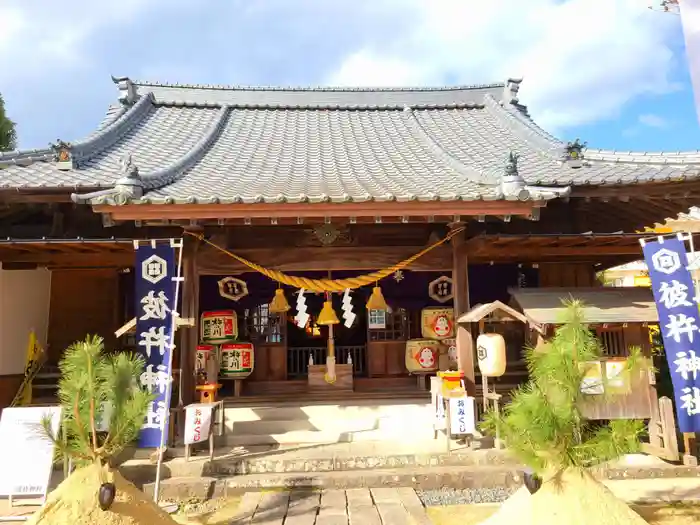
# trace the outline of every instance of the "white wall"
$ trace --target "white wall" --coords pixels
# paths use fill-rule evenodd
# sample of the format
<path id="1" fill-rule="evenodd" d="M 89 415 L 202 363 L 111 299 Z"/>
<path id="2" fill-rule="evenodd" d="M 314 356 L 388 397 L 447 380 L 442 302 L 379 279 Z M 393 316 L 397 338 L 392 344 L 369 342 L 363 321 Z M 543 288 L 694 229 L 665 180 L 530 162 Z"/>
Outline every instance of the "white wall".
<path id="1" fill-rule="evenodd" d="M 39 344 L 46 348 L 48 327 L 51 283 L 51 272 L 45 269 L 27 270 L 4 270 L 0 269 L 0 375 L 23 374 L 25 365 L 28 339 L 31 329 L 35 331 Z"/>

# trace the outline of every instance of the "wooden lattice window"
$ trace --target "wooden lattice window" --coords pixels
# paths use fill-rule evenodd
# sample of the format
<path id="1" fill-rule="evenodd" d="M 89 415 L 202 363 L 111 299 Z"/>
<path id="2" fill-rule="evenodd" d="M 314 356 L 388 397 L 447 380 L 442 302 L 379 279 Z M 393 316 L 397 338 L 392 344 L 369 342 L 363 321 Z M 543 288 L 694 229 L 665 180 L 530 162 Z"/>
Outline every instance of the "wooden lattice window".
<path id="1" fill-rule="evenodd" d="M 399 308 L 391 311 L 371 310 L 368 311 L 368 337 L 369 341 L 400 341 L 407 340 L 410 329 L 410 324 L 408 311 L 402 308 Z"/>
<path id="2" fill-rule="evenodd" d="M 269 304 L 265 303 L 244 311 L 245 320 L 245 331 L 248 338 L 251 342 L 274 344 L 281 344 L 285 341 L 286 335 L 286 317 L 282 314 L 270 313 L 269 308 Z"/>
<path id="3" fill-rule="evenodd" d="M 624 357 L 628 355 L 628 353 L 625 342 L 625 337 L 624 328 L 621 326 L 615 326 L 613 327 L 601 327 L 596 329 L 596 334 L 600 340 L 603 347 L 603 355 L 607 357 Z"/>

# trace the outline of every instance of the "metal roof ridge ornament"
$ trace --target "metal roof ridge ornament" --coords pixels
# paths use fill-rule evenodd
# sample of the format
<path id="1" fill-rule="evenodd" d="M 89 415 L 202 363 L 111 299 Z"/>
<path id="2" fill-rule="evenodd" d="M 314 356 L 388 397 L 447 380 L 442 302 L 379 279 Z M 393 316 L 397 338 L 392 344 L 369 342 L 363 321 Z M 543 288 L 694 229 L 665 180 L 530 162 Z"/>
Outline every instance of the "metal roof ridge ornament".
<path id="1" fill-rule="evenodd" d="M 564 162 L 573 169 L 580 169 L 584 164 L 584 151 L 587 146 L 587 142 L 581 143 L 577 137 L 573 142 L 567 142 L 563 157 Z"/>
<path id="2" fill-rule="evenodd" d="M 85 203 L 100 198 L 110 198 L 117 205 L 124 205 L 132 199 L 139 199 L 143 197 L 144 184 L 139 174 L 138 168 L 135 164 L 131 153 L 126 153 L 121 160 L 121 176 L 115 183 L 113 188 L 106 189 L 84 194 L 71 194 L 71 200 L 76 203 Z"/>
<path id="3" fill-rule="evenodd" d="M 522 78 L 518 79 L 513 78 L 509 78 L 505 83 L 503 96 L 504 102 L 508 103 L 517 104 L 519 100 L 518 95 Z"/>
<path id="4" fill-rule="evenodd" d="M 115 186 L 116 193 L 113 198 L 116 204 L 121 205 L 125 204 L 130 200 L 143 198 L 144 183 L 139 173 L 138 167 L 135 164 L 131 153 L 127 152 L 121 159 L 121 170 L 122 176 L 116 181 Z"/>
<path id="5" fill-rule="evenodd" d="M 66 171 L 72 170 L 75 167 L 72 149 L 72 144 L 59 139 L 57 139 L 54 143 L 50 143 L 49 146 L 53 153 L 53 161 L 55 162 L 57 170 Z"/>
<path id="6" fill-rule="evenodd" d="M 518 200 L 525 201 L 530 198 L 530 191 L 527 189 L 525 181 L 519 173 L 518 168 L 518 161 L 520 156 L 517 152 L 510 151 L 504 169 L 503 175 L 501 179 L 501 191 L 506 198 L 515 196 Z"/>
<path id="7" fill-rule="evenodd" d="M 567 196 L 571 190 L 570 186 L 562 187 L 557 187 L 533 185 L 528 185 L 518 171 L 518 161 L 520 157 L 518 153 L 511 151 L 508 156 L 501 179 L 500 187 L 503 197 L 507 200 L 516 199 L 522 201 L 546 199 Z"/>
<path id="8" fill-rule="evenodd" d="M 119 100 L 123 105 L 132 106 L 139 98 L 136 86 L 130 78 L 126 77 L 116 77 L 112 75 L 112 80 L 117 86 L 120 92 Z"/>

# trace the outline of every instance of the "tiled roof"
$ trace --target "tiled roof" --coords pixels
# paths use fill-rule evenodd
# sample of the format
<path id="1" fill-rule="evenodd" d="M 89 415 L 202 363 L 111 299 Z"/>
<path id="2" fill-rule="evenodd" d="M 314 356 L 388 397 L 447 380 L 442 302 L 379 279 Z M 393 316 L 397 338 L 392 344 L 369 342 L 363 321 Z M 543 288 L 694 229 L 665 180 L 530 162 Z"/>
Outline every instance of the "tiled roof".
<path id="1" fill-rule="evenodd" d="M 609 287 L 599 287 L 595 288 L 528 288 L 508 289 L 516 304 L 527 317 L 540 324 L 561 324 L 562 301 L 576 299 L 582 302 L 583 317 L 587 323 L 594 324 L 617 323 L 656 323 L 659 319 L 652 292 L 649 288 L 635 287 Z"/>
<path id="2" fill-rule="evenodd" d="M 587 149 L 583 168 L 575 169 L 561 159 L 566 145 L 537 127 L 517 100 L 518 81 L 479 86 L 448 88 L 358 89 L 333 88 L 263 88 L 175 85 L 140 82 L 114 78 L 121 91 L 120 103 L 112 106 L 98 130 L 71 147 L 76 166 L 67 171 L 57 169 L 51 149 L 0 153 L 0 189 L 74 188 L 80 192 L 103 189 L 91 202 L 113 202 L 115 182 L 123 176 L 124 156 L 130 155 L 144 189 L 131 197 L 131 202 L 267 202 L 401 200 L 551 199 L 561 195 L 568 186 L 635 183 L 699 178 L 700 153 L 633 153 Z M 504 185 L 504 166 L 510 152 L 517 152 L 520 184 L 527 184 L 528 194 L 509 193 Z"/>

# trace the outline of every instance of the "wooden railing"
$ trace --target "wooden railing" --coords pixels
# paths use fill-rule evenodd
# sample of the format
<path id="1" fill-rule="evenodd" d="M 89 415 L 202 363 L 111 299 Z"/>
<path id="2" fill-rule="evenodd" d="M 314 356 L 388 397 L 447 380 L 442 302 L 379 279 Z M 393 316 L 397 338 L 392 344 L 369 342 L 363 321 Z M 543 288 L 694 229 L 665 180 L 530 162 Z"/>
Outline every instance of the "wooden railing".
<path id="1" fill-rule="evenodd" d="M 290 347 L 287 351 L 287 377 L 291 380 L 307 378 L 308 373 L 309 356 L 313 356 L 313 362 L 316 364 L 324 364 L 326 360 L 327 350 L 325 346 L 323 347 Z M 336 347 L 336 364 L 347 364 L 350 356 L 353 366 L 355 377 L 363 377 L 367 374 L 366 363 L 366 345 L 357 345 L 355 346 L 340 346 Z"/>

